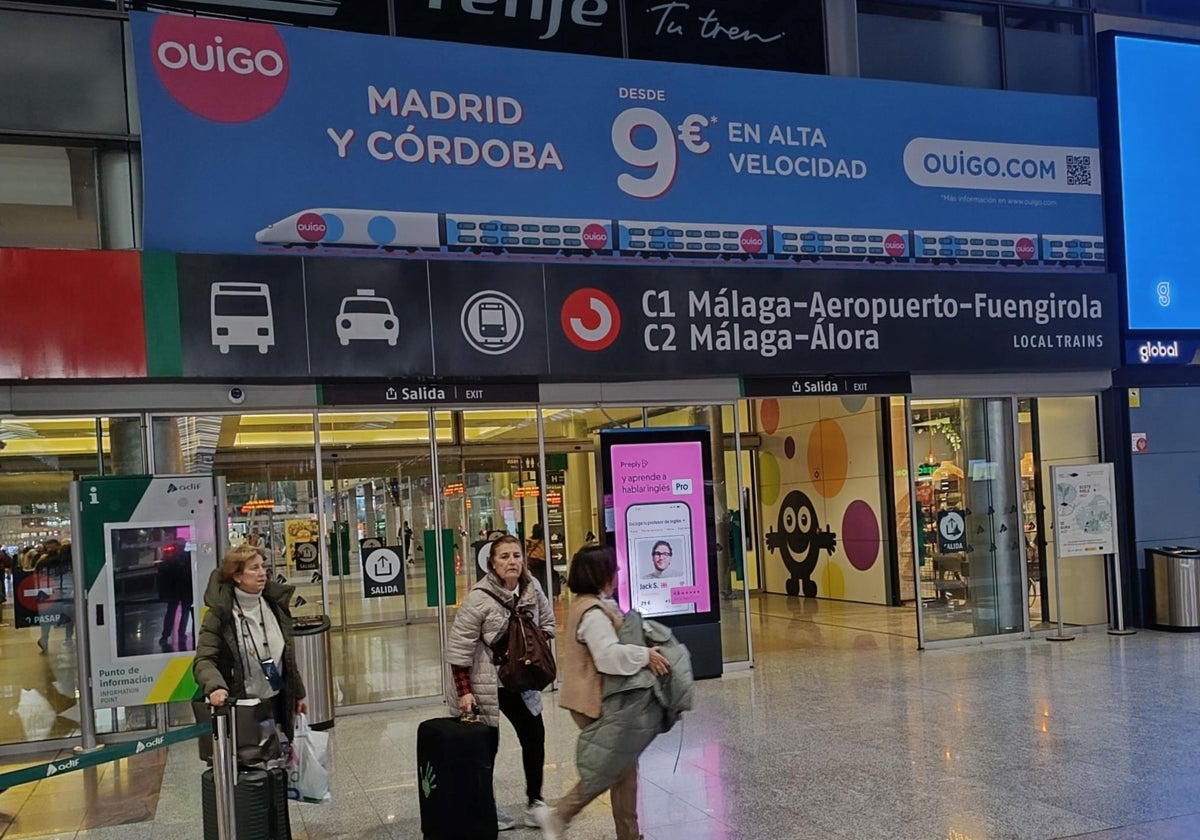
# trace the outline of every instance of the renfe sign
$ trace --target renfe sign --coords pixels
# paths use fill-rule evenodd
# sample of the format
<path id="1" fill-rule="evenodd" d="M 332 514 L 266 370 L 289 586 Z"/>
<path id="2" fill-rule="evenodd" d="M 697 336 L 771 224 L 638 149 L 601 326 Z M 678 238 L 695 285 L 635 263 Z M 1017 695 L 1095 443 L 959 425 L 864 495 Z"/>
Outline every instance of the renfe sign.
<path id="1" fill-rule="evenodd" d="M 564 18 L 564 0 L 533 0 L 526 9 L 518 10 L 516 0 L 508 0 L 502 8 L 496 8 L 496 0 L 449 0 L 447 6 L 460 8 L 463 13 L 486 16 L 500 14 L 507 18 L 516 18 L 520 12 L 530 19 L 545 24 L 545 31 L 540 35 L 540 39 L 551 39 L 558 33 L 560 25 Z M 599 27 L 603 25 L 608 6 L 607 0 L 569 0 L 569 20 L 576 25 L 586 27 Z M 428 0 L 428 7 L 433 10 L 442 10 L 444 0 Z"/>
<path id="2" fill-rule="evenodd" d="M 905 264 L 1104 267 L 1095 106 L 1091 99 L 532 52 L 136 12 L 132 17 L 143 134 L 148 249 L 221 253 L 283 253 L 301 247 L 311 254 L 539 259 L 568 262 L 669 260 L 707 266 Z M 532 5 L 453 0 L 471 15 L 540 12 L 539 25 L 588 28 L 600 6 L 577 0 Z"/>

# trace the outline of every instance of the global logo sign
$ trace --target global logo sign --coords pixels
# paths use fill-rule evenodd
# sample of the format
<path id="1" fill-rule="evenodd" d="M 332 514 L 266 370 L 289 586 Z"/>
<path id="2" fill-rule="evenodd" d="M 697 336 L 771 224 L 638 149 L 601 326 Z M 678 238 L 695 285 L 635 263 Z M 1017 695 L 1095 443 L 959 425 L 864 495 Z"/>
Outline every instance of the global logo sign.
<path id="1" fill-rule="evenodd" d="M 1035 249 L 1033 241 L 1029 238 L 1023 237 L 1016 241 L 1015 250 L 1018 257 L 1025 261 L 1029 261 L 1033 259 L 1035 254 Z"/>
<path id="2" fill-rule="evenodd" d="M 764 244 L 764 237 L 759 231 L 752 229 L 747 229 L 740 235 L 740 244 L 742 248 L 746 253 L 755 254 L 761 252 Z"/>
<path id="3" fill-rule="evenodd" d="M 1138 344 L 1137 351 L 1138 360 L 1143 364 L 1149 364 L 1153 363 L 1162 364 L 1178 363 L 1180 358 L 1180 347 L 1178 341 L 1165 342 L 1159 341 L 1147 341 Z"/>
<path id="4" fill-rule="evenodd" d="M 583 231 L 583 241 L 586 246 L 593 250 L 602 250 L 608 247 L 609 236 L 605 227 L 599 224 L 593 223 L 586 226 Z"/>
<path id="5" fill-rule="evenodd" d="M 588 351 L 600 351 L 610 346 L 619 335 L 621 323 L 620 313 L 613 298 L 603 291 L 592 288 L 581 288 L 571 293 L 564 302 L 561 312 L 561 325 L 568 340 L 578 348 Z"/>
<path id="6" fill-rule="evenodd" d="M 233 21 L 163 15 L 155 23 L 151 35 L 152 62 L 156 75 L 170 96 L 191 113 L 206 119 L 223 123 L 247 122 L 265 115 L 280 101 L 287 87 L 289 70 L 286 48 L 277 29 L 273 26 Z"/>
<path id="7" fill-rule="evenodd" d="M 884 247 L 885 251 L 889 256 L 894 258 L 903 256 L 906 251 L 905 239 L 900 235 L 895 233 L 891 233 L 884 239 Z"/>

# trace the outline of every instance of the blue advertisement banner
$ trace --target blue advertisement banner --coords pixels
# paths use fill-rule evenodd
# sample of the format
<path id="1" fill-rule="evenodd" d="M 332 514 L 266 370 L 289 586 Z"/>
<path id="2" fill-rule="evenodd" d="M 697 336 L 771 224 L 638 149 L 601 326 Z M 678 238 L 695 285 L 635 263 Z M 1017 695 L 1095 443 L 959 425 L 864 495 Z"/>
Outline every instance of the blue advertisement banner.
<path id="1" fill-rule="evenodd" d="M 1110 162 L 1121 213 L 1113 222 L 1113 232 L 1123 231 L 1123 266 L 1126 283 L 1128 325 L 1131 330 L 1175 331 L 1200 329 L 1200 288 L 1195 269 L 1195 200 L 1200 188 L 1200 171 L 1191 162 L 1200 139 L 1200 91 L 1194 83 L 1200 71 L 1200 45 L 1116 35 L 1105 42 L 1106 88 L 1110 131 L 1120 152 Z"/>
<path id="2" fill-rule="evenodd" d="M 326 255 L 642 260 L 650 257 L 704 263 L 918 264 L 1104 267 L 1095 100 L 1090 99 L 544 53 L 135 12 L 132 17 L 144 155 L 146 248 L 226 253 L 273 253 L 299 248 Z"/>

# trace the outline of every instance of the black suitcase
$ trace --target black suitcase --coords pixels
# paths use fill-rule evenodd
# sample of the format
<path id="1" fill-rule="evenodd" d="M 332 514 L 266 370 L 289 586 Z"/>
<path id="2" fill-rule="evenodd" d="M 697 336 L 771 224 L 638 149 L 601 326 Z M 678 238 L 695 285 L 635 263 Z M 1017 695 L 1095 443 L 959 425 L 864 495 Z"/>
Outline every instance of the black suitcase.
<path id="1" fill-rule="evenodd" d="M 420 722 L 417 733 L 418 792 L 422 833 L 425 840 L 496 840 L 498 833 L 493 785 L 493 751 L 490 727 L 481 722 L 467 723 L 448 716 Z"/>
<path id="2" fill-rule="evenodd" d="M 283 770 L 277 769 L 271 771 L 257 770 L 240 770 L 235 791 L 235 808 L 238 840 L 291 840 L 290 821 L 288 812 L 287 779 Z M 202 807 L 204 840 L 218 840 L 218 826 L 214 780 L 212 770 L 208 769 L 202 773 Z"/>

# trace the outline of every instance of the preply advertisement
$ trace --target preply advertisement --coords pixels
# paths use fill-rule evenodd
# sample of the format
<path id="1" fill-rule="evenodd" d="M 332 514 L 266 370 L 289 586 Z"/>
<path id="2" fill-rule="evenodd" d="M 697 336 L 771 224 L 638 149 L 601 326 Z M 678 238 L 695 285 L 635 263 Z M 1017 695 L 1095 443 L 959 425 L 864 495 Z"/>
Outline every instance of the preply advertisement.
<path id="1" fill-rule="evenodd" d="M 919 137 L 908 142 L 904 152 L 904 168 L 909 179 L 915 184 L 928 187 L 1071 194 L 1100 194 L 1099 153 L 1097 148 L 1034 145 Z"/>
<path id="2" fill-rule="evenodd" d="M 615 537 L 618 560 L 618 598 L 622 609 L 636 609 L 648 616 L 701 613 L 711 611 L 702 448 L 698 441 L 615 444 L 611 449 Z"/>
<path id="3" fill-rule="evenodd" d="M 649 616 L 695 611 L 695 602 L 674 603 L 672 597 L 673 590 L 683 587 L 690 588 L 694 581 L 693 559 L 691 549 L 691 510 L 685 502 L 633 504 L 625 510 L 626 550 L 629 563 L 632 602 L 637 610 Z"/>

